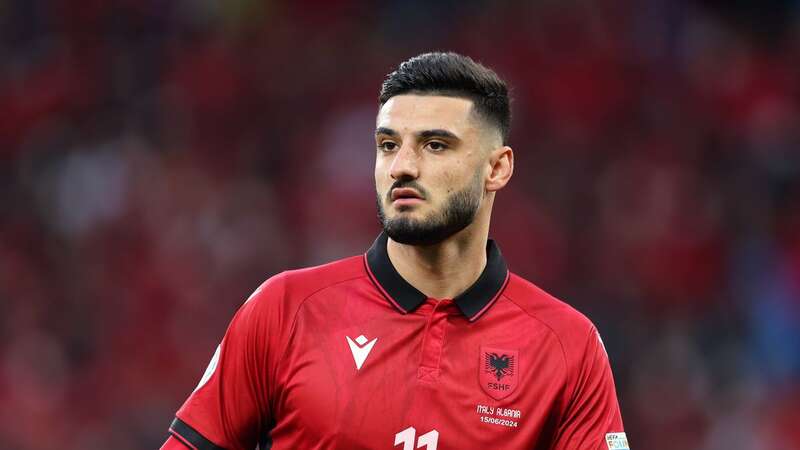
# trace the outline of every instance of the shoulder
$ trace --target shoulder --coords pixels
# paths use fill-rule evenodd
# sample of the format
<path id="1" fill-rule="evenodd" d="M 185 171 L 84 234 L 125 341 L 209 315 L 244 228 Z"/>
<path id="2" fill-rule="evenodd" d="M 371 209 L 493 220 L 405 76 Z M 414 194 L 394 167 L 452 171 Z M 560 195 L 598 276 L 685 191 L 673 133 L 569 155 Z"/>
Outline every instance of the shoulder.
<path id="1" fill-rule="evenodd" d="M 589 337 L 596 333 L 594 325 L 589 318 L 568 304 L 551 295 L 531 282 L 517 275 L 512 273 L 503 295 L 525 313 L 533 319 L 550 329 L 562 346 L 567 359 L 579 359 L 583 356 Z"/>
<path id="2" fill-rule="evenodd" d="M 285 271 L 271 277 L 261 284 L 245 302 L 246 307 L 258 309 L 279 307 L 293 309 L 298 308 L 303 301 L 318 292 L 330 287 L 367 276 L 364 267 L 364 255 L 356 255 L 317 266 Z"/>
<path id="3" fill-rule="evenodd" d="M 363 254 L 343 259 L 319 266 L 285 271 L 271 277 L 262 283 L 239 308 L 229 326 L 229 335 L 249 335 L 257 342 L 266 342 L 279 343 L 285 341 L 305 301 L 316 293 L 336 285 L 367 276 L 363 267 Z"/>
<path id="4" fill-rule="evenodd" d="M 300 298 L 306 298 L 321 290 L 349 281 L 367 276 L 364 265 L 364 255 L 357 255 L 316 266 L 286 271 L 281 274 L 285 281 L 288 295 Z"/>

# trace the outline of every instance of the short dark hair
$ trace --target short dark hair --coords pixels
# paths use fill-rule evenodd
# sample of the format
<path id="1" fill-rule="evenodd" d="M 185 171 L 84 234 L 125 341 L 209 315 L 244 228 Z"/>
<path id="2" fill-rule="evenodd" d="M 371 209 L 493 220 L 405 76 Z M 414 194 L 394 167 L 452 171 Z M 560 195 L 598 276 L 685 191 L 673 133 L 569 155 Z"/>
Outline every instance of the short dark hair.
<path id="1" fill-rule="evenodd" d="M 475 111 L 479 116 L 498 128 L 504 145 L 508 142 L 511 118 L 508 90 L 506 84 L 495 72 L 466 56 L 451 52 L 433 52 L 419 55 L 405 61 L 383 81 L 378 103 L 382 106 L 392 97 L 404 94 L 439 95 L 465 98 L 473 101 Z"/>

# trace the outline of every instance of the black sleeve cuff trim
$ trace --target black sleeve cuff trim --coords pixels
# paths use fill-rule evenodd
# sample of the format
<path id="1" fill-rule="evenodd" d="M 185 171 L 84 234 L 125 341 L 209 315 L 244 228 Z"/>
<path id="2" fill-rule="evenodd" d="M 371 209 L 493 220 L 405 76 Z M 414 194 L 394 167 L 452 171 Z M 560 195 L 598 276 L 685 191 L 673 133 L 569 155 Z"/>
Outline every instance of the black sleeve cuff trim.
<path id="1" fill-rule="evenodd" d="M 224 450 L 224 448 L 217 446 L 187 424 L 178 418 L 175 418 L 170 427 L 170 432 L 179 435 L 182 441 L 186 441 L 192 445 L 198 450 Z"/>

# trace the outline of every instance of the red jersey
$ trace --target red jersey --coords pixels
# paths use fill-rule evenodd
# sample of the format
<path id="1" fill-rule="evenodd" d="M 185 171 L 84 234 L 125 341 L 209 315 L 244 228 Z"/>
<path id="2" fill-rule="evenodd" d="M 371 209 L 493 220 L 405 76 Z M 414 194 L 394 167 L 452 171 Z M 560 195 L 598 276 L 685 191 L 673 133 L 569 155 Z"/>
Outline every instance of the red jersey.
<path id="1" fill-rule="evenodd" d="M 593 324 L 582 314 L 509 271 L 494 241 L 487 244 L 487 265 L 477 281 L 468 290 L 454 299 L 429 299 L 403 279 L 393 267 L 386 252 L 387 236 L 382 233 L 366 254 L 311 268 L 285 272 L 264 282 L 236 313 L 202 380 L 177 413 L 164 449 L 268 449 L 489 449 L 615 450 L 628 448 L 607 356 Z"/>

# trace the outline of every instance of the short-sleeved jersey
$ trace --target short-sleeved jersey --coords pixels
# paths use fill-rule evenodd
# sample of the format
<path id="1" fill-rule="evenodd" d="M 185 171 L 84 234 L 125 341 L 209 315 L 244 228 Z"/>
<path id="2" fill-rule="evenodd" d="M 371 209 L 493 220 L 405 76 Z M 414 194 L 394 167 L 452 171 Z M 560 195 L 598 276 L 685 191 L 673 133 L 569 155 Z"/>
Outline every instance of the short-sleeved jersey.
<path id="1" fill-rule="evenodd" d="M 262 284 L 237 312 L 200 383 L 176 414 L 165 448 L 224 449 L 418 449 L 489 449 L 615 450 L 628 449 L 608 358 L 594 325 L 582 314 L 509 271 L 494 241 L 487 244 L 487 265 L 477 281 L 456 299 L 429 299 L 402 278 L 388 259 L 386 234 L 381 234 L 367 253 L 322 266 L 281 273 Z"/>

